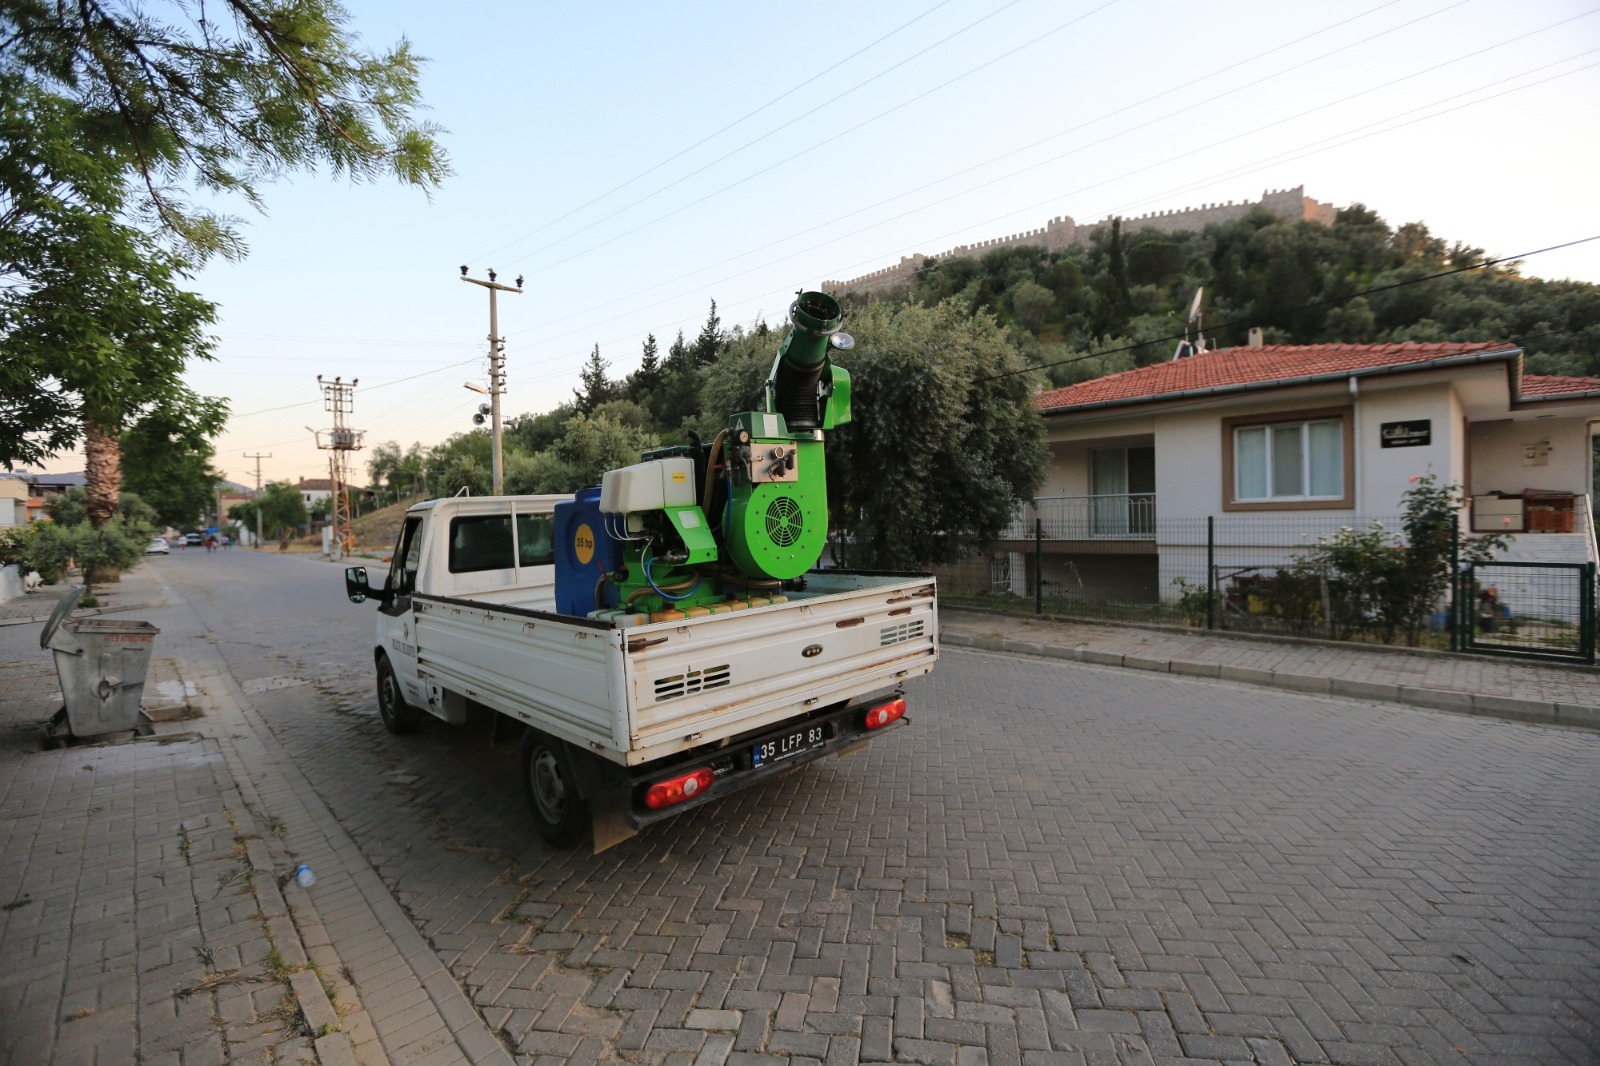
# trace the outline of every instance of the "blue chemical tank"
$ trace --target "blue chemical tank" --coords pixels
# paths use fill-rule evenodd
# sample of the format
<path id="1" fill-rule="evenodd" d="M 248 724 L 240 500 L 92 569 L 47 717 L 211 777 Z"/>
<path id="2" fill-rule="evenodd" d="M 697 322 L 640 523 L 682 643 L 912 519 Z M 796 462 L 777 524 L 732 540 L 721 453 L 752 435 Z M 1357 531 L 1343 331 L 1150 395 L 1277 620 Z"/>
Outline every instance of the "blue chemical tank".
<path id="1" fill-rule="evenodd" d="M 603 518 L 598 506 L 601 490 L 598 485 L 579 490 L 573 501 L 558 503 L 555 508 L 555 583 L 557 612 L 568 615 L 585 616 L 597 609 L 595 589 L 603 572 L 617 570 L 621 561 L 621 544 L 606 533 Z M 602 589 L 603 606 L 615 607 L 618 599 L 615 587 L 608 581 Z"/>

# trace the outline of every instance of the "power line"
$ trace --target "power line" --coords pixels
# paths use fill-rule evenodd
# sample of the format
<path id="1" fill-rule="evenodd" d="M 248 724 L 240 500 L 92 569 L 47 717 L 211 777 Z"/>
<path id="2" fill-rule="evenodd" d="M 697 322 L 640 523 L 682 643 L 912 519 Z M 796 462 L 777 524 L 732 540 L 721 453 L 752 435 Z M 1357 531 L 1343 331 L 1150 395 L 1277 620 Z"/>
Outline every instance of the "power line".
<path id="1" fill-rule="evenodd" d="M 787 164 L 824 146 L 902 109 L 1054 35 L 1114 5 L 1119 0 L 1107 0 L 1101 5 L 976 66 L 844 130 L 833 132 L 824 140 L 766 166 L 714 191 L 610 238 L 585 248 L 563 259 L 528 271 L 530 275 L 543 273 L 597 250 L 683 212 Z M 758 139 L 681 178 L 669 185 L 559 239 L 531 252 L 522 259 L 514 261 L 513 265 L 524 263 L 530 258 L 596 226 L 709 168 L 732 155 L 779 131 L 775 130 Z M 840 94 L 818 108 L 826 106 L 847 94 Z M 1463 4 L 1469 0 L 1457 0 Z M 998 12 L 992 12 L 987 18 Z"/>
<path id="2" fill-rule="evenodd" d="M 1188 186 L 1184 190 L 1197 189 L 1251 170 L 1298 160 L 1377 135 L 1390 132 L 1545 84 L 1599 66 L 1600 62 L 1592 63 L 1487 96 L 1366 133 L 1360 132 L 1415 112 L 1426 110 L 1563 63 L 1592 54 L 1600 49 L 1590 49 L 1542 66 L 1438 100 L 1308 144 L 1246 164 L 1244 170 L 1219 172 Z M 1341 141 L 1348 134 L 1358 134 Z"/>
<path id="3" fill-rule="evenodd" d="M 878 220 L 844 234 L 839 235 L 809 246 L 775 260 L 771 260 L 731 275 L 726 276 L 711 284 L 722 283 L 733 279 L 796 256 L 825 247 L 840 240 L 867 232 L 873 229 L 960 198 L 1051 163 L 1058 162 L 1080 152 L 1105 143 L 1116 138 L 1145 127 L 1155 122 L 1170 118 L 1189 110 L 1196 106 L 1212 103 L 1242 89 L 1257 86 L 1266 81 L 1292 71 L 1298 71 L 1311 64 L 1332 57 L 1356 45 L 1367 43 L 1380 37 L 1415 24 L 1426 18 L 1430 18 L 1461 5 L 1465 0 L 1458 1 L 1417 18 L 1371 35 L 1349 45 L 1342 46 L 1275 73 L 1215 95 L 1197 104 L 1188 105 L 1133 127 L 1123 129 L 1094 141 L 1076 147 L 1068 151 L 1008 173 L 965 188 L 887 218 Z M 1048 136 L 1021 148 L 1007 152 L 980 163 L 955 172 L 944 177 L 878 202 L 865 208 L 838 216 L 828 222 L 822 223 L 818 226 L 813 226 L 762 246 L 752 251 L 759 251 L 817 230 L 817 229 L 871 210 L 886 204 L 932 187 L 940 183 L 981 168 L 999 160 L 1040 145 L 1095 123 L 1120 112 L 1124 108 L 1119 110 Z M 1255 133 L 1286 121 L 1290 121 L 1309 113 L 1309 111 L 1295 116 L 1262 126 L 1238 135 L 1215 142 L 1198 149 L 1189 149 L 1147 166 L 1130 171 L 1109 179 L 1060 194 L 1054 195 L 1051 199 L 1031 206 L 1035 207 L 1057 201 L 1065 196 L 1075 195 L 1147 170 L 1166 165 L 1195 153 L 1205 151 L 1232 140 Z M 668 297 L 654 303 L 630 310 L 567 333 L 545 338 L 547 340 L 557 340 L 584 333 L 596 325 L 601 325 L 680 298 L 691 293 L 684 292 Z M 1270 54 L 1352 21 L 1347 19 L 1315 32 L 1258 54 L 1257 58 Z M 512 335 L 545 328 L 552 324 L 576 316 L 568 315 L 559 319 L 529 327 L 523 330 L 515 331 Z M 1185 84 L 1147 98 L 1147 102 L 1189 86 L 1203 79 L 1195 79 Z M 1006 214 L 974 225 L 982 225 L 1008 218 L 1022 210 L 1026 210 L 1031 208 L 1009 210 Z M 1449 62 L 1458 62 L 1480 54 L 1481 50 L 1477 53 L 1471 53 Z M 1353 97 L 1347 97 L 1321 106 L 1324 108 L 1344 102 Z M 1572 20 L 1568 19 L 1534 32 L 1542 32 Z M 753 252 L 746 252 L 722 262 L 731 262 Z M 1366 12 L 1358 18 L 1391 5 L 1386 4 Z M 1394 81 L 1367 91 L 1374 91 L 1394 85 Z M 671 282 L 664 282 L 640 291 L 649 291 Z M 942 236 L 952 236 L 960 231 L 950 231 Z M 697 271 L 681 277 L 692 277 Z M 1322 109 L 1313 107 L 1312 111 Z M 1416 74 L 1429 72 L 1425 70 Z M 943 238 L 936 236 L 935 240 Z M 1396 81 L 1407 80 L 1403 78 Z"/>
<path id="4" fill-rule="evenodd" d="M 715 131 L 636 175 L 527 233 L 473 258 L 482 260 L 535 235 L 620 191 L 718 137 L 855 59 L 924 18 L 948 4 L 950 0 L 941 1 L 863 47 Z M 857 88 L 869 83 L 863 82 Z M 965 28 L 970 29 L 976 22 Z M 999 14 L 998 10 L 989 14 Z"/>
<path id="5" fill-rule="evenodd" d="M 1110 111 L 1019 147 L 950 173 L 932 181 L 839 216 L 822 223 L 810 226 L 784 237 L 682 275 L 663 281 L 626 295 L 594 305 L 581 311 L 572 312 L 523 329 L 510 332 L 509 337 L 534 330 L 543 330 L 550 326 L 624 301 L 686 279 L 704 271 L 728 264 L 755 253 L 816 231 L 817 229 L 843 221 L 948 181 L 1049 142 L 1146 104 L 1192 87 L 1237 67 L 1246 67 L 1268 56 L 1326 33 L 1392 6 L 1401 0 L 1386 0 L 1386 2 L 1358 14 L 1328 25 L 1294 39 L 1269 48 L 1228 67 L 1220 67 L 1210 72 L 1146 97 L 1141 100 Z M 1299 69 L 1308 64 L 1317 62 L 1333 53 L 1329 52 L 1311 59 L 1293 69 Z M 1522 38 L 1515 38 L 1490 47 L 1500 47 Z M 1366 43 L 1374 39 L 1378 34 L 1363 39 L 1356 44 Z M 1022 173 L 1031 167 L 1012 174 Z M 1058 156 L 1047 162 L 1062 158 Z M 1169 117 L 1177 112 L 1173 112 L 1164 117 Z M 976 188 L 985 188 L 987 184 Z M 1261 83 L 1259 80 L 1251 85 Z M 945 202 L 941 200 L 934 203 Z"/>
<path id="6" fill-rule="evenodd" d="M 469 364 L 476 361 L 475 357 L 469 359 L 406 377 L 370 386 L 368 392 L 374 391 Z M 254 416 L 302 407 L 320 402 L 316 400 L 308 400 L 278 407 L 245 413 L 229 415 L 230 420 Z"/>
<path id="7" fill-rule="evenodd" d="M 1359 133 L 1359 131 L 1369 129 L 1369 127 L 1390 121 L 1395 118 L 1403 115 L 1410 114 L 1418 110 L 1425 110 L 1464 96 L 1468 96 L 1499 84 L 1516 79 L 1560 63 L 1567 62 L 1590 53 L 1585 52 L 1537 68 L 1474 88 L 1452 96 L 1446 97 L 1420 108 L 1415 108 L 1392 115 L 1375 123 L 1371 123 L 1351 129 L 1322 140 L 1312 142 L 1308 145 L 1301 147 L 1304 148 L 1320 144 L 1327 140 L 1336 140 L 1342 137 L 1349 137 L 1338 145 L 1329 147 L 1341 146 L 1372 136 L 1395 129 L 1401 128 L 1401 126 L 1396 126 L 1383 130 L 1376 130 L 1366 133 Z M 809 247 L 779 258 L 724 277 L 721 281 L 726 281 L 752 273 L 756 270 L 773 264 L 826 246 L 837 241 L 866 232 L 877 227 L 910 215 L 956 198 L 1004 179 L 1006 175 L 959 192 L 913 209 L 896 216 L 867 225 L 845 234 L 825 240 Z M 1090 185 L 1084 186 L 1061 195 L 1072 195 L 1119 181 L 1125 178 L 1148 170 L 1155 169 L 1173 161 L 1193 154 L 1197 150 L 1191 149 L 1172 156 L 1165 160 L 1159 161 L 1124 173 Z M 549 338 L 549 340 L 558 340 L 562 338 L 586 332 L 595 325 L 617 320 L 639 311 L 648 309 L 648 307 L 670 302 L 690 293 L 680 293 L 675 296 L 665 298 L 652 304 L 613 316 L 598 323 L 594 323 L 568 333 Z M 1011 210 L 1006 213 L 974 225 L 982 225 L 991 224 L 1008 218 L 1021 211 L 1033 209 L 1055 201 L 1059 199 L 1059 195 L 1048 200 L 1026 207 Z M 1535 86 L 1579 71 L 1569 71 L 1562 74 L 1507 91 L 1512 92 L 1527 88 L 1531 88 Z M 1484 102 L 1507 94 L 1502 92 L 1495 97 L 1486 97 L 1482 99 L 1468 102 L 1450 110 L 1458 110 L 1464 107 Z M 1199 183 L 1187 184 L 1179 188 L 1194 188 L 1201 187 L 1219 178 L 1215 175 Z M 562 375 L 570 371 L 562 370 L 552 374 L 537 376 L 531 380 L 545 380 Z M 1265 161 L 1259 161 L 1248 166 L 1257 169 L 1277 160 L 1274 156 Z M 1407 125 L 1450 112 L 1438 112 L 1437 115 L 1426 115 L 1401 125 Z M 629 338 L 614 338 L 600 342 L 604 347 L 614 344 Z M 962 231 L 954 230 L 931 239 L 938 240 L 951 237 Z M 531 365 L 537 365 L 543 362 L 548 362 L 553 358 L 563 358 L 559 356 L 538 360 L 532 360 Z M 1241 168 L 1228 176 L 1239 176 L 1250 171 L 1249 169 Z M 694 319 L 685 319 L 671 325 L 684 326 L 690 324 Z M 871 261 L 862 261 L 857 264 L 858 266 Z M 762 296 L 776 295 L 776 293 L 767 293 Z M 1231 137 L 1224 140 L 1233 140 L 1237 137 Z M 1292 149 L 1291 152 L 1300 151 L 1300 149 Z M 1356 136 L 1347 136 L 1351 134 L 1360 134 Z M 750 302 L 748 298 L 741 302 Z M 1322 151 L 1327 147 L 1315 150 Z M 1311 151 L 1303 154 L 1313 154 Z M 967 225 L 966 230 L 972 227 Z"/>
<path id="8" fill-rule="evenodd" d="M 1511 262 L 1515 262 L 1538 255 L 1600 240 L 1600 235 L 1594 235 L 1510 256 L 1483 259 L 1472 264 L 1379 286 L 1374 286 L 1342 297 L 1308 302 L 1281 312 L 1287 314 L 1323 307 L 1342 305 L 1358 298 Z M 1179 333 L 1117 347 L 977 378 L 974 382 L 985 382 L 1135 350 L 1150 345 L 1186 339 L 1189 334 Z M 1247 325 L 1250 319 L 1236 319 L 1212 324 L 1208 328 L 1215 331 Z M 1572 331 L 1565 329 L 1537 335 L 1543 336 Z"/>

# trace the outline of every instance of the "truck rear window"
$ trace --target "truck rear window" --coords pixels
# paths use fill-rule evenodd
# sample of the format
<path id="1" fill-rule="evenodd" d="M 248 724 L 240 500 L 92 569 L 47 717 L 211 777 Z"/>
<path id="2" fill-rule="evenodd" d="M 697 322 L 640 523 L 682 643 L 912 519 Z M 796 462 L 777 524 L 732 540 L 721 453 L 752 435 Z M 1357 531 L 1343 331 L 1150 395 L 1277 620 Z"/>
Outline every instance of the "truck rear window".
<path id="1" fill-rule="evenodd" d="M 554 522 L 549 516 L 517 515 L 517 544 L 513 544 L 511 515 L 479 515 L 452 517 L 449 529 L 448 565 L 451 573 L 463 573 L 512 568 L 515 555 L 520 566 L 546 565 L 553 562 Z"/>

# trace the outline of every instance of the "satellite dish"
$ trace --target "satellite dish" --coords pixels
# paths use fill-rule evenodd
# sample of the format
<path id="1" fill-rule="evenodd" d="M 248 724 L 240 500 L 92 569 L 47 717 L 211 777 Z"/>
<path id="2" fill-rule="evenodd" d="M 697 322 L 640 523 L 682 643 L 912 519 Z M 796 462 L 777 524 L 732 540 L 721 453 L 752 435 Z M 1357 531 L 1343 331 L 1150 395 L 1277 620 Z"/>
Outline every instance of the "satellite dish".
<path id="1" fill-rule="evenodd" d="M 1200 309 L 1203 299 L 1204 287 L 1197 287 L 1186 317 L 1184 339 L 1178 344 L 1173 357 L 1174 361 L 1205 353 L 1206 349 L 1206 342 L 1200 327 L 1201 321 Z M 1191 328 L 1194 333 L 1194 340 L 1189 339 Z"/>

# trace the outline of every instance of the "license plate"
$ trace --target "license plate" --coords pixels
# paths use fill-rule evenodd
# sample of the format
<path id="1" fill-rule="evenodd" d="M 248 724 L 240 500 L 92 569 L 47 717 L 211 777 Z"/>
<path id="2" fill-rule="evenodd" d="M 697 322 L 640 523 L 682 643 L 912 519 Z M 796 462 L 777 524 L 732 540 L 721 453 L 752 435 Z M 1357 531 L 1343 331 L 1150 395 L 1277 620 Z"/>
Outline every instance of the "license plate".
<path id="1" fill-rule="evenodd" d="M 758 743 L 752 746 L 752 763 L 755 768 L 786 759 L 823 745 L 826 737 L 823 724 L 814 724 L 796 730 L 783 736 Z"/>

